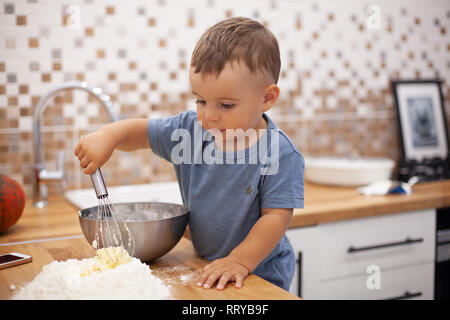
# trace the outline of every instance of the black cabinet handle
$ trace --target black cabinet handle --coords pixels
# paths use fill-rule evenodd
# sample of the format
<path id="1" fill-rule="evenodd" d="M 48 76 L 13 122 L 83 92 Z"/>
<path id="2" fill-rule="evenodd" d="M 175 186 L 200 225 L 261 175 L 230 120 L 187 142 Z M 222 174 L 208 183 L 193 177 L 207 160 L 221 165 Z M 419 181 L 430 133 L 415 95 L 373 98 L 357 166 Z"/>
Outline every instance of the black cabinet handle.
<path id="1" fill-rule="evenodd" d="M 403 245 L 407 245 L 416 243 L 423 242 L 423 238 L 413 239 L 407 238 L 406 240 L 402 241 L 389 243 L 376 245 L 356 248 L 352 246 L 349 247 L 347 251 L 349 253 L 353 253 L 357 252 L 370 250 L 382 248 L 397 246 Z"/>
<path id="2" fill-rule="evenodd" d="M 407 291 L 401 296 L 393 297 L 385 299 L 383 300 L 395 300 L 410 299 L 410 298 L 422 296 L 422 292 L 411 293 Z"/>
<path id="3" fill-rule="evenodd" d="M 302 291 L 302 253 L 300 250 L 298 253 L 298 261 L 297 259 L 298 267 L 298 296 L 301 297 Z"/>

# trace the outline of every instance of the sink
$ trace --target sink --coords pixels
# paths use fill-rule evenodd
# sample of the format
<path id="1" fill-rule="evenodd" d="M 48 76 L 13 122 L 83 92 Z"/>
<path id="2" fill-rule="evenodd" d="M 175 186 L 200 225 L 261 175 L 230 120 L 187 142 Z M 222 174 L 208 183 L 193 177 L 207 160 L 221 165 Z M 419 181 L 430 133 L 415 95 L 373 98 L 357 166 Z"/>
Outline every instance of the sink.
<path id="1" fill-rule="evenodd" d="M 164 182 L 162 183 L 138 184 L 134 185 L 122 186 L 108 187 L 108 198 L 113 203 L 136 202 L 168 202 L 183 205 L 181 194 L 179 189 L 178 182 Z M 89 188 L 85 189 L 72 190 L 65 192 L 64 196 L 70 203 L 81 209 L 99 205 L 94 188 Z"/>

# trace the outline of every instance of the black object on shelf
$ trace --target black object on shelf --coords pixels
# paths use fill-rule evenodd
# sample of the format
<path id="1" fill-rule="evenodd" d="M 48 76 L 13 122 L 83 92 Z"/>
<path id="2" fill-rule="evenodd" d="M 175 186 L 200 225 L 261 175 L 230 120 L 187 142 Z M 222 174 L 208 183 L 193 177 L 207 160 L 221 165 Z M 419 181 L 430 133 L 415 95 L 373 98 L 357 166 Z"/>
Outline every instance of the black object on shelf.
<path id="1" fill-rule="evenodd" d="M 418 176 L 420 182 L 431 181 L 435 181 L 439 180 L 450 179 L 450 154 L 447 158 L 443 159 L 435 157 L 436 158 L 425 158 L 421 161 L 413 160 L 403 160 L 399 161 L 398 165 L 397 178 L 398 181 L 407 182 L 410 178 L 414 176 Z"/>

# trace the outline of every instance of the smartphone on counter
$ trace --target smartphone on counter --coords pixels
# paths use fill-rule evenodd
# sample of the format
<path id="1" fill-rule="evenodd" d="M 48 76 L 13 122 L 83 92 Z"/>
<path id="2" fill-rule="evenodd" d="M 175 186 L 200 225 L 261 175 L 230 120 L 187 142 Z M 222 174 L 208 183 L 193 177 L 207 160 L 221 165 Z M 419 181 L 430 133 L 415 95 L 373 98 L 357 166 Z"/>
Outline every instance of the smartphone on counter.
<path id="1" fill-rule="evenodd" d="M 22 264 L 27 263 L 32 261 L 32 257 L 29 255 L 24 254 L 16 252 L 13 252 L 9 253 L 0 255 L 0 269 L 2 269 Z"/>

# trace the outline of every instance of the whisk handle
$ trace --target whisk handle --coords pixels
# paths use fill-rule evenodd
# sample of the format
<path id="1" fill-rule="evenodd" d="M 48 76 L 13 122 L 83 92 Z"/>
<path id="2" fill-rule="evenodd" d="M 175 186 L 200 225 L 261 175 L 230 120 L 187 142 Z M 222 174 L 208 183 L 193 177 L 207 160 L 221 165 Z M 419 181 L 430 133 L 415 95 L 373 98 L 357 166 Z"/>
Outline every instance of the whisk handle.
<path id="1" fill-rule="evenodd" d="M 100 168 L 98 168 L 94 173 L 90 175 L 91 177 L 92 183 L 93 185 L 98 199 L 103 198 L 108 196 L 108 194 Z"/>

